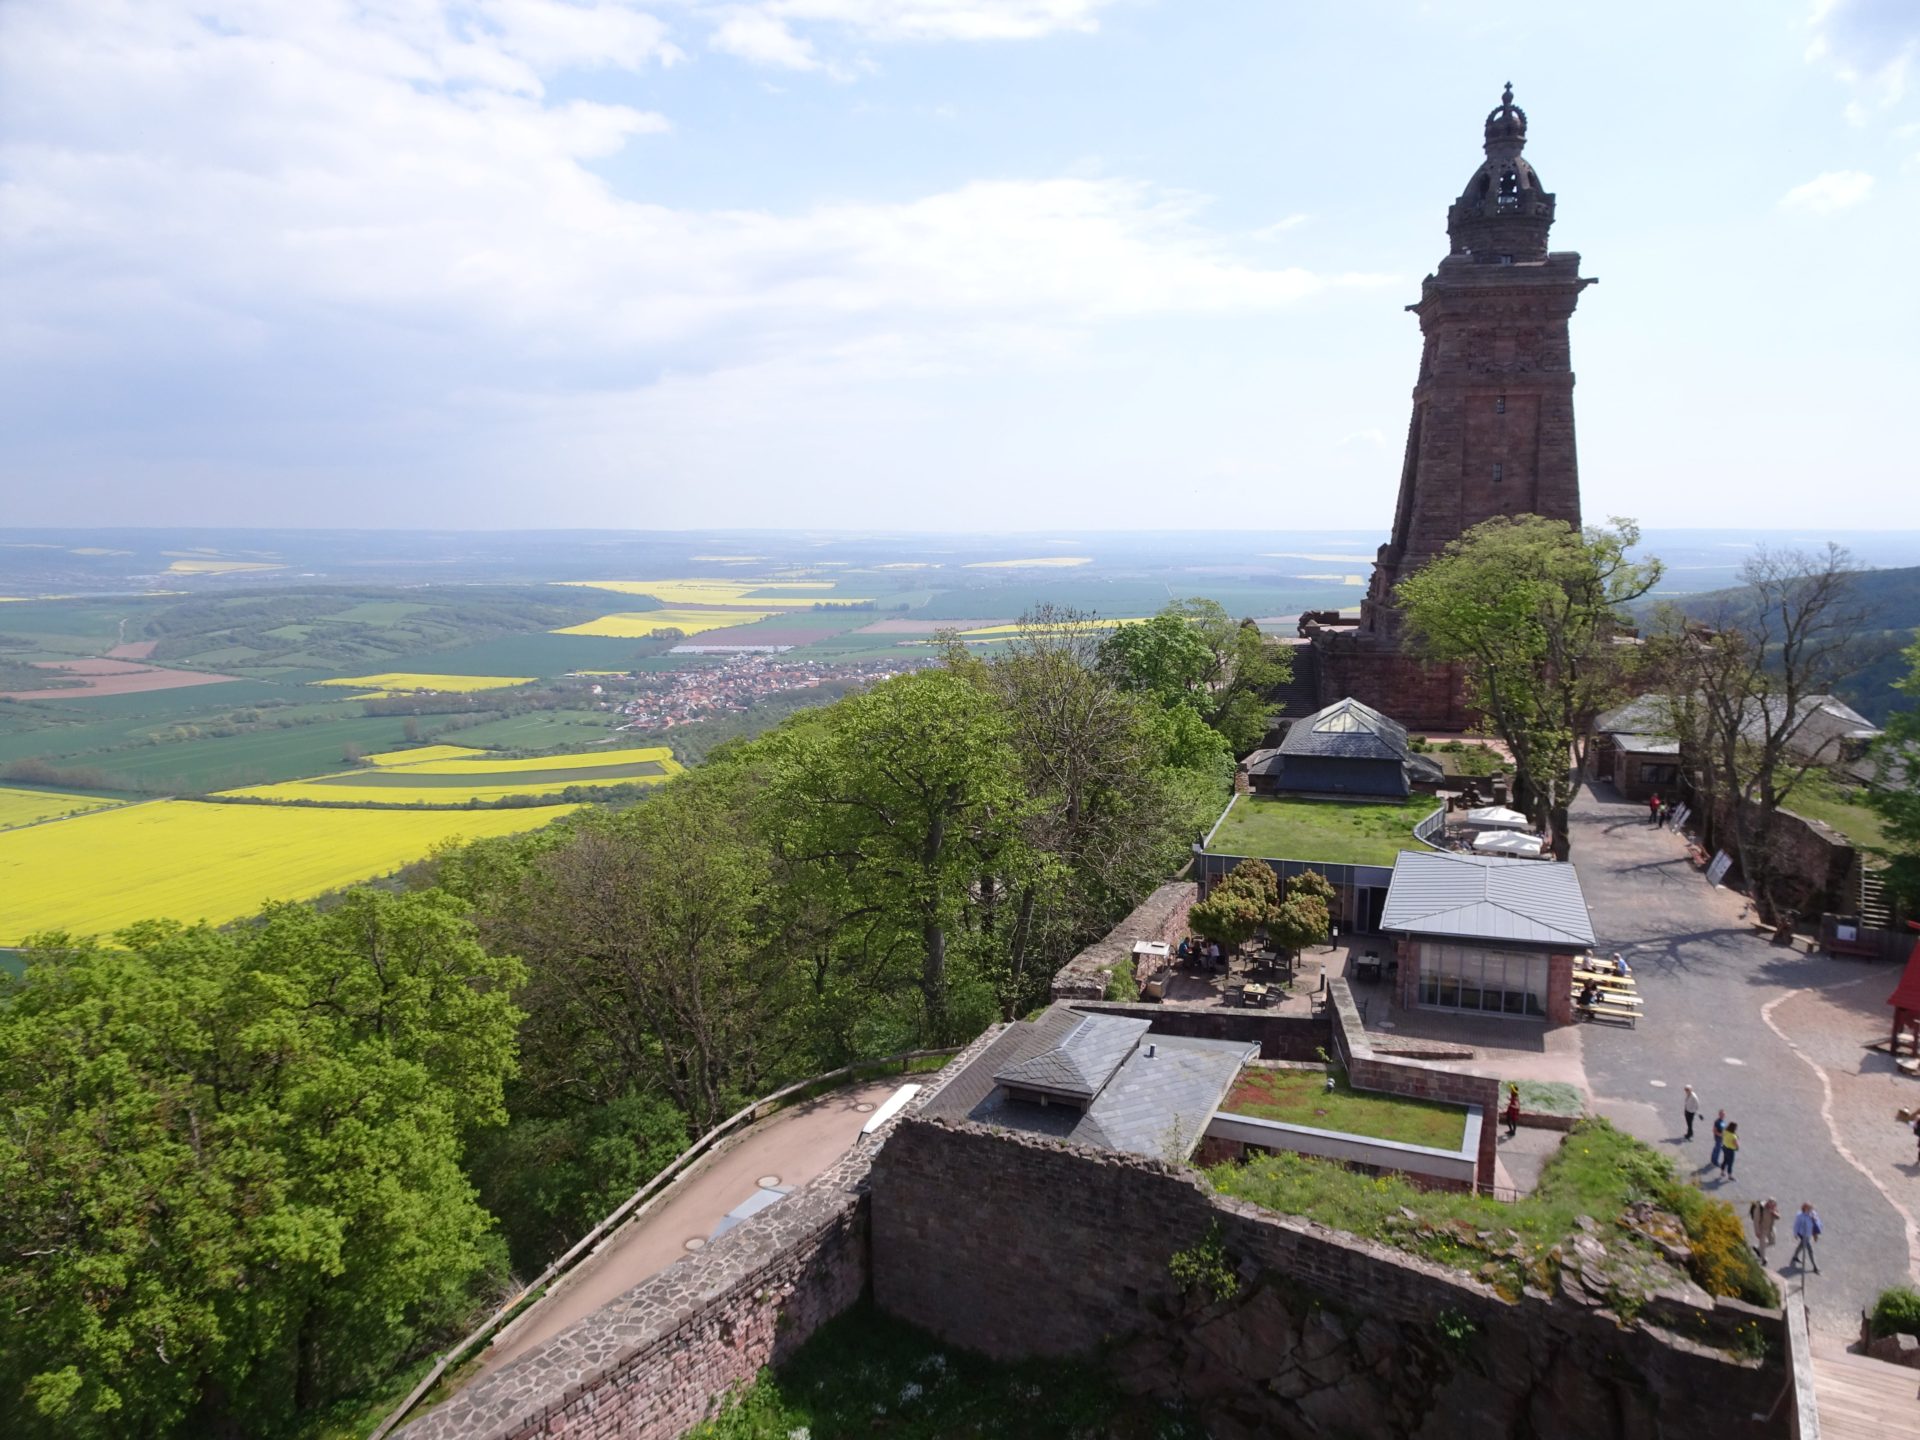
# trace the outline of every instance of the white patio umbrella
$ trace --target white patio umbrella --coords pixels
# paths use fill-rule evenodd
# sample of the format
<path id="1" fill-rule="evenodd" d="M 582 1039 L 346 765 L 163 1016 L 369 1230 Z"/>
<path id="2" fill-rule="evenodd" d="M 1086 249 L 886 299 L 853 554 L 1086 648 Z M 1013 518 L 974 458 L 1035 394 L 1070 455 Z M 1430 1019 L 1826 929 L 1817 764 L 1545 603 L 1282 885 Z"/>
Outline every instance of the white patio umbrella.
<path id="1" fill-rule="evenodd" d="M 1476 836 L 1473 842 L 1474 852 L 1511 855 L 1527 858 L 1540 858 L 1544 848 L 1543 842 L 1539 837 L 1508 830 L 1485 832 Z"/>
<path id="2" fill-rule="evenodd" d="M 1527 824 L 1526 816 L 1512 809 L 1499 806 L 1490 806 L 1471 809 L 1467 812 L 1464 823 L 1473 828 L 1508 830 L 1519 829 Z"/>

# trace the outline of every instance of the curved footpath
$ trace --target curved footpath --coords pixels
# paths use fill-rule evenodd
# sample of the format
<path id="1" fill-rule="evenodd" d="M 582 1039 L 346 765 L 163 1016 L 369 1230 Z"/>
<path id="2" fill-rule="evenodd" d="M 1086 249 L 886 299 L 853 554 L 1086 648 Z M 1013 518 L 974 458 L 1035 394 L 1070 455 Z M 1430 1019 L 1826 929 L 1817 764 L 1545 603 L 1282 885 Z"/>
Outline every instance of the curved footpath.
<path id="1" fill-rule="evenodd" d="M 875 1109 L 904 1083 L 916 1083 L 911 1075 L 859 1083 L 782 1111 L 752 1127 L 717 1153 L 709 1156 L 617 1232 L 532 1308 L 519 1317 L 489 1350 L 481 1373 L 489 1373 L 541 1344 L 687 1254 L 687 1241 L 709 1237 L 729 1212 L 754 1196 L 763 1181 L 797 1189 L 818 1176 L 846 1153 Z"/>
<path id="2" fill-rule="evenodd" d="M 1884 1001 L 1900 969 L 1773 945 L 1746 920 L 1743 896 L 1710 886 L 1689 863 L 1680 837 L 1647 824 L 1645 805 L 1620 801 L 1604 786 L 1583 791 L 1573 808 L 1572 850 L 1602 954 L 1617 949 L 1629 956 L 1646 1010 L 1636 1030 L 1597 1024 L 1579 1026 L 1587 1077 L 1599 1113 L 1670 1155 L 1709 1192 L 1730 1201 L 1745 1225 L 1749 1201 L 1770 1196 L 1779 1200 L 1783 1222 L 1766 1266 L 1784 1290 L 1804 1294 L 1812 1329 L 1826 1336 L 1850 1340 L 1879 1289 L 1920 1277 L 1913 1137 L 1892 1121 L 1895 1106 L 1920 1103 L 1920 1089 L 1862 1043 L 1890 1028 Z M 1794 1244 L 1787 1223 L 1804 1199 L 1813 1202 L 1825 1221 L 1817 1275 L 1786 1266 Z M 1742 1146 L 1732 1180 L 1707 1170 L 1712 1116 L 1722 1107 L 1739 1124 Z M 1705 1107 L 1693 1142 L 1683 1140 L 1682 1094 L 1691 1082 Z"/>

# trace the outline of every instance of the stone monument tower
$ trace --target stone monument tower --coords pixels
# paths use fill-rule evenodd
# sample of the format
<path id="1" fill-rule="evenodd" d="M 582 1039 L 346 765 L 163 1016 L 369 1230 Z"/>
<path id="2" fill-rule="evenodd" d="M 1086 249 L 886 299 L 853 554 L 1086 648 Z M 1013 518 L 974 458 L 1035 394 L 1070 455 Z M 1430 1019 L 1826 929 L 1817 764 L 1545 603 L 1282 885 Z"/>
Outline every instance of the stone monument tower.
<path id="1" fill-rule="evenodd" d="M 1582 289 L 1595 281 L 1579 277 L 1579 254 L 1547 249 L 1556 201 L 1523 155 L 1528 123 L 1509 86 L 1485 123 L 1485 158 L 1447 214 L 1450 252 L 1424 281 L 1419 303 L 1406 307 L 1419 317 L 1423 344 L 1391 539 L 1380 548 L 1358 626 L 1309 626 L 1322 703 L 1351 695 L 1416 728 L 1457 729 L 1467 723 L 1458 672 L 1414 661 L 1402 649 L 1402 618 L 1394 603 L 1393 589 L 1469 528 L 1495 516 L 1533 514 L 1580 524 L 1568 324 Z"/>

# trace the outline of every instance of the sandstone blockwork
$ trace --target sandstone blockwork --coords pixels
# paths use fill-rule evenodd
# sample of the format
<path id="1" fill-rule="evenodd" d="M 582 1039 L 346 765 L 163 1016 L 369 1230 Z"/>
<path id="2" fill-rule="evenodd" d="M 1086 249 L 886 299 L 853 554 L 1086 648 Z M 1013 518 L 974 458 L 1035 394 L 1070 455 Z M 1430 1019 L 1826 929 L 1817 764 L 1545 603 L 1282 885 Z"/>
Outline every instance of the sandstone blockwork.
<path id="1" fill-rule="evenodd" d="M 1785 1381 L 1781 1365 L 1742 1361 L 1642 1322 L 1627 1325 L 1594 1307 L 1532 1291 L 1510 1301 L 1465 1276 L 1300 1218 L 1282 1217 L 1213 1194 L 1199 1176 L 1150 1160 L 945 1121 L 914 1119 L 900 1126 L 873 1166 L 871 1235 L 875 1300 L 882 1309 L 990 1357 L 1104 1356 L 1127 1389 L 1191 1406 L 1217 1440 L 1263 1436 L 1486 1437 L 1785 1437 L 1785 1418 L 1768 1419 Z M 1214 1235 L 1236 1279 L 1231 1296 L 1186 1291 L 1172 1279 L 1171 1256 Z M 1710 1310 L 1663 1303 L 1661 1321 L 1696 1334 L 1758 1320 L 1776 1346 L 1785 1344 L 1780 1316 L 1721 1301 Z M 955 1176 L 965 1176 L 965 1203 L 956 1203 Z"/>
<path id="2" fill-rule="evenodd" d="M 1442 667 L 1427 674 L 1405 655 L 1402 617 L 1394 602 L 1394 589 L 1468 529 L 1494 517 L 1536 514 L 1578 525 L 1581 518 L 1575 433 L 1569 321 L 1582 290 L 1594 281 L 1579 276 L 1580 256 L 1547 250 L 1556 200 L 1523 156 L 1527 121 L 1508 92 L 1486 120 L 1484 160 L 1448 213 L 1449 253 L 1424 283 L 1416 306 L 1423 341 L 1391 538 L 1379 551 L 1358 627 L 1312 628 L 1318 690 L 1324 704 L 1350 694 L 1417 729 L 1461 729 L 1468 722 L 1458 671 Z"/>

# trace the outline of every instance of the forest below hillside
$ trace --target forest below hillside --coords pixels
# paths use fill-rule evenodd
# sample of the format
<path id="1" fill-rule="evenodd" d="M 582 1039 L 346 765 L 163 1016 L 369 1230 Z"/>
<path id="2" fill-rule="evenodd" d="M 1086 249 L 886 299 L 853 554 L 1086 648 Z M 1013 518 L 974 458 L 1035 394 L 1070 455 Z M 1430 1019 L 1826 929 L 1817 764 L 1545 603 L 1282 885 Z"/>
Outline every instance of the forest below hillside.
<path id="1" fill-rule="evenodd" d="M 1854 571 L 1850 577 L 1847 604 L 1860 612 L 1863 622 L 1852 670 L 1835 688 L 1841 699 L 1875 723 L 1883 725 L 1892 712 L 1909 704 L 1894 687 L 1908 672 L 1900 652 L 1920 635 L 1920 566 Z M 1742 607 L 1751 603 L 1749 592 L 1738 587 L 1687 597 L 1680 603 L 1686 614 L 1707 623 L 1745 620 Z"/>
<path id="2" fill-rule="evenodd" d="M 757 1095 L 854 1060 L 960 1041 L 1043 1000 L 1052 971 L 1173 872 L 1226 795 L 1234 734 L 1260 722 L 1259 695 L 1285 673 L 1285 658 L 1210 602 L 1186 602 L 1103 640 L 1072 615 L 1043 616 L 991 659 L 957 646 L 942 663 L 792 716 L 769 733 L 716 745 L 705 763 L 624 810 L 589 808 L 541 831 L 444 851 L 396 886 L 359 888 L 324 904 L 283 904 L 226 929 L 149 921 L 103 941 L 41 936 L 0 1003 L 0 1404 L 20 1436 L 321 1435 L 388 1399 L 411 1367 L 484 1314 L 713 1123 Z"/>

